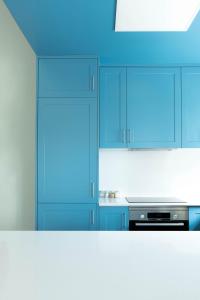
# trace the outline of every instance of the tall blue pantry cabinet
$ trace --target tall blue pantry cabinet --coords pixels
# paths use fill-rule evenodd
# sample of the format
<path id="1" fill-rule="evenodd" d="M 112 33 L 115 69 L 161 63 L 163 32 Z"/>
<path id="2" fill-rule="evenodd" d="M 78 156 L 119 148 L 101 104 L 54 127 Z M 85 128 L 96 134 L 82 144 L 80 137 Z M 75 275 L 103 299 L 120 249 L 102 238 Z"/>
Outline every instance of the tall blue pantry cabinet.
<path id="1" fill-rule="evenodd" d="M 38 165 L 37 170 L 38 174 L 37 193 L 37 226 L 38 230 L 95 230 L 97 226 L 98 175 L 98 127 L 97 58 L 80 57 L 48 58 L 43 57 L 38 59 Z"/>

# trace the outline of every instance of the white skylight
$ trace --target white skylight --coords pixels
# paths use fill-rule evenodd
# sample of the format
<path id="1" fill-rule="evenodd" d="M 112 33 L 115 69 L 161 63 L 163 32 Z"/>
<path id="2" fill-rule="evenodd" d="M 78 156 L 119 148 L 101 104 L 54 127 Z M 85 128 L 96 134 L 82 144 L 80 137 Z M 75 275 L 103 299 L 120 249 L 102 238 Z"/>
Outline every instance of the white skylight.
<path id="1" fill-rule="evenodd" d="M 187 31 L 192 23 L 198 12 L 200 8 L 200 0 L 117 0 L 117 5 L 116 20 L 115 31 Z"/>

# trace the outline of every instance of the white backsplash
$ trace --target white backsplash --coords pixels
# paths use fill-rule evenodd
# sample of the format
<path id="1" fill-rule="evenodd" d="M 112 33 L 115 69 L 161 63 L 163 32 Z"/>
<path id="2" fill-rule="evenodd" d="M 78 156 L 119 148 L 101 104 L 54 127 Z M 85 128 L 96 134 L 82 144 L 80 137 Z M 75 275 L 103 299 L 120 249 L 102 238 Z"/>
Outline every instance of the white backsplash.
<path id="1" fill-rule="evenodd" d="M 181 198 L 187 201 L 196 201 L 200 203 L 200 149 L 187 149 L 165 150 L 157 151 L 153 150 L 147 151 L 131 151 L 119 149 L 115 150 L 111 149 L 101 149 L 99 155 L 100 161 L 99 168 L 100 190 L 110 190 L 119 191 L 124 196 L 173 196 Z"/>

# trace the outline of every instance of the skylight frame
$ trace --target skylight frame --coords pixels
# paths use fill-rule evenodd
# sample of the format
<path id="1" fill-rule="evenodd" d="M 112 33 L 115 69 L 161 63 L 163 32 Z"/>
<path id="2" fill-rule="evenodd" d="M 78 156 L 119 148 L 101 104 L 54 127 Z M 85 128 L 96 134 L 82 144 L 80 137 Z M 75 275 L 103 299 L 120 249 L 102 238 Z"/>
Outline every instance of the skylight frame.
<path id="1" fill-rule="evenodd" d="M 180 31 L 187 32 L 197 15 L 200 9 L 200 0 L 122 0 L 117 0 L 116 13 L 115 32 L 148 32 L 159 31 L 163 32 L 170 31 Z M 171 16 L 166 9 L 166 15 L 163 15 L 162 21 L 169 24 L 164 26 L 160 23 L 159 27 L 159 21 L 156 21 L 156 13 L 157 11 L 155 7 L 156 3 L 160 5 L 162 1 L 164 6 L 169 6 L 175 4 L 176 9 L 173 13 L 173 19 L 170 26 L 170 17 L 166 20 L 167 14 Z M 149 18 L 144 16 L 148 13 L 141 14 L 141 4 L 145 6 L 145 1 L 149 6 L 149 3 L 153 4 L 152 11 L 151 8 L 147 11 L 151 11 L 153 22 L 155 23 L 154 26 L 150 25 L 152 20 L 146 20 Z M 175 20 L 175 14 L 178 16 L 183 16 L 181 21 L 181 17 L 178 18 L 180 23 L 174 24 Z M 135 8 L 135 12 L 131 9 L 131 5 Z M 138 16 L 142 17 L 144 20 L 140 21 Z M 189 5 L 192 5 L 190 11 L 188 8 Z M 154 8 L 155 14 L 154 16 L 152 12 Z M 184 5 L 185 9 L 183 12 L 182 10 Z M 135 16 L 136 21 L 132 21 Z M 165 11 L 162 11 L 162 14 L 165 14 Z M 179 5 L 180 9 L 177 9 Z"/>

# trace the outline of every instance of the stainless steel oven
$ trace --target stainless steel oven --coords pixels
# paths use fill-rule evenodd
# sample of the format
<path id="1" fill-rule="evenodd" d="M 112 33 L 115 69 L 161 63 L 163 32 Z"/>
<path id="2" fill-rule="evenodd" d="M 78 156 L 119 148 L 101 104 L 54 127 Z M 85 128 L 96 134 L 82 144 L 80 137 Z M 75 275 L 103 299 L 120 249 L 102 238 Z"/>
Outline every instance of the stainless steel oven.
<path id="1" fill-rule="evenodd" d="M 171 206 L 161 207 L 152 207 L 129 207 L 129 230 L 132 231 L 185 231 L 189 230 L 188 208 L 183 206 L 179 207 L 179 206 L 175 207 Z"/>

